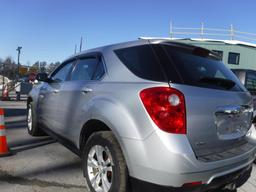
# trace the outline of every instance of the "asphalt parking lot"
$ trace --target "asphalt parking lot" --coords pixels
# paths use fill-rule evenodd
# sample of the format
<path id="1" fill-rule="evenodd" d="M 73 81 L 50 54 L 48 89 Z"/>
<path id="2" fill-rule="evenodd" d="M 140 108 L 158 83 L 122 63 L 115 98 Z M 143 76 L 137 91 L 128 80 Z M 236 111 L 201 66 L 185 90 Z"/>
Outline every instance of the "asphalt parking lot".
<path id="1" fill-rule="evenodd" d="M 14 154 L 9 157 L 0 158 L 0 191 L 3 192 L 53 192 L 57 191 L 72 192 L 89 192 L 86 186 L 81 167 L 81 162 L 79 158 L 67 149 L 50 138 L 48 137 L 32 137 L 27 134 L 26 127 L 26 115 L 25 102 L 0 102 L 0 107 L 5 108 L 5 122 L 7 126 L 7 137 L 9 146 Z M 256 192 L 256 166 L 255 166 L 250 180 L 246 184 L 239 189 L 239 192 Z"/>
<path id="2" fill-rule="evenodd" d="M 54 192 L 58 191 L 69 192 L 88 192 L 81 168 L 81 162 L 78 157 L 64 147 L 48 137 L 32 137 L 27 134 L 26 127 L 26 117 L 25 102 L 0 102 L 0 106 L 5 108 L 5 121 L 7 128 L 7 136 L 8 144 L 14 154 L 9 157 L 0 158 L 0 192 Z"/>

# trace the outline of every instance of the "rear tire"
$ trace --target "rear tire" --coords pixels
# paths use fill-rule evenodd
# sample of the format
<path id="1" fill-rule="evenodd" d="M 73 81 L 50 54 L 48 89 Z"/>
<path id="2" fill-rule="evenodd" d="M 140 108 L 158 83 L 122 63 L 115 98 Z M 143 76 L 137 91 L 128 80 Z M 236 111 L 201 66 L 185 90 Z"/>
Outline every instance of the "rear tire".
<path id="1" fill-rule="evenodd" d="M 89 188 L 91 192 L 101 191 L 104 192 L 126 192 L 128 185 L 128 173 L 126 163 L 120 147 L 112 132 L 108 131 L 103 131 L 101 132 L 97 132 L 90 136 L 84 148 L 83 155 L 83 171 Z"/>
<path id="2" fill-rule="evenodd" d="M 28 105 L 27 112 L 27 127 L 28 133 L 32 136 L 42 136 L 46 135 L 39 127 L 36 114 L 34 106 L 34 103 L 32 102 L 31 101 Z"/>

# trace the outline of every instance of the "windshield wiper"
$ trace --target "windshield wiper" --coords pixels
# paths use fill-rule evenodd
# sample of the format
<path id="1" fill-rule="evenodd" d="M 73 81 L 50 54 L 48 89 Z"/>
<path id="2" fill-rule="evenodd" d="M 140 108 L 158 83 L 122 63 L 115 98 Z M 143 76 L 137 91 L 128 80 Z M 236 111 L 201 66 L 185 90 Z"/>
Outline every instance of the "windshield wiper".
<path id="1" fill-rule="evenodd" d="M 215 77 L 209 77 L 205 76 L 205 77 L 200 78 L 198 82 L 200 82 L 206 84 L 210 84 L 218 86 L 224 88 L 228 90 L 234 87 L 237 84 L 233 81 L 228 79 L 219 78 Z"/>

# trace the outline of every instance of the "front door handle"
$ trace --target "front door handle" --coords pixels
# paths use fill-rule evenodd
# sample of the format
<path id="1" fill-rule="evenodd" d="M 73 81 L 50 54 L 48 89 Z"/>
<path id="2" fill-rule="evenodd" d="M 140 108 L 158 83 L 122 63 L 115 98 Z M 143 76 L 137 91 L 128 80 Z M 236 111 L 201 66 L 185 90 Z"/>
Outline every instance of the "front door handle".
<path id="1" fill-rule="evenodd" d="M 81 92 L 85 94 L 93 91 L 92 90 L 92 89 L 87 87 L 85 88 L 83 88 Z"/>

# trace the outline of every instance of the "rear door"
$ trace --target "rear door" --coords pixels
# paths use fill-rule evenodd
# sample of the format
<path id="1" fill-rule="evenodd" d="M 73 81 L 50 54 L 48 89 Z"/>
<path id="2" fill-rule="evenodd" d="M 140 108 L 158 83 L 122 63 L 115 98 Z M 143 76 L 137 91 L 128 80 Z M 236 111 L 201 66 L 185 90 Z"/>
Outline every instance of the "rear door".
<path id="1" fill-rule="evenodd" d="M 231 157 L 245 152 L 249 147 L 245 138 L 246 133 L 251 126 L 252 118 L 252 99 L 250 93 L 245 89 L 241 83 L 231 71 L 209 51 L 201 48 L 191 47 L 180 45 L 173 45 L 165 44 L 155 49 L 158 53 L 162 51 L 166 54 L 161 56 L 162 64 L 170 80 L 170 86 L 176 88 L 182 92 L 185 96 L 187 120 L 187 136 L 196 155 L 201 159 L 205 161 L 213 161 Z M 176 73 L 183 81 L 178 83 L 172 77 L 172 73 Z"/>

